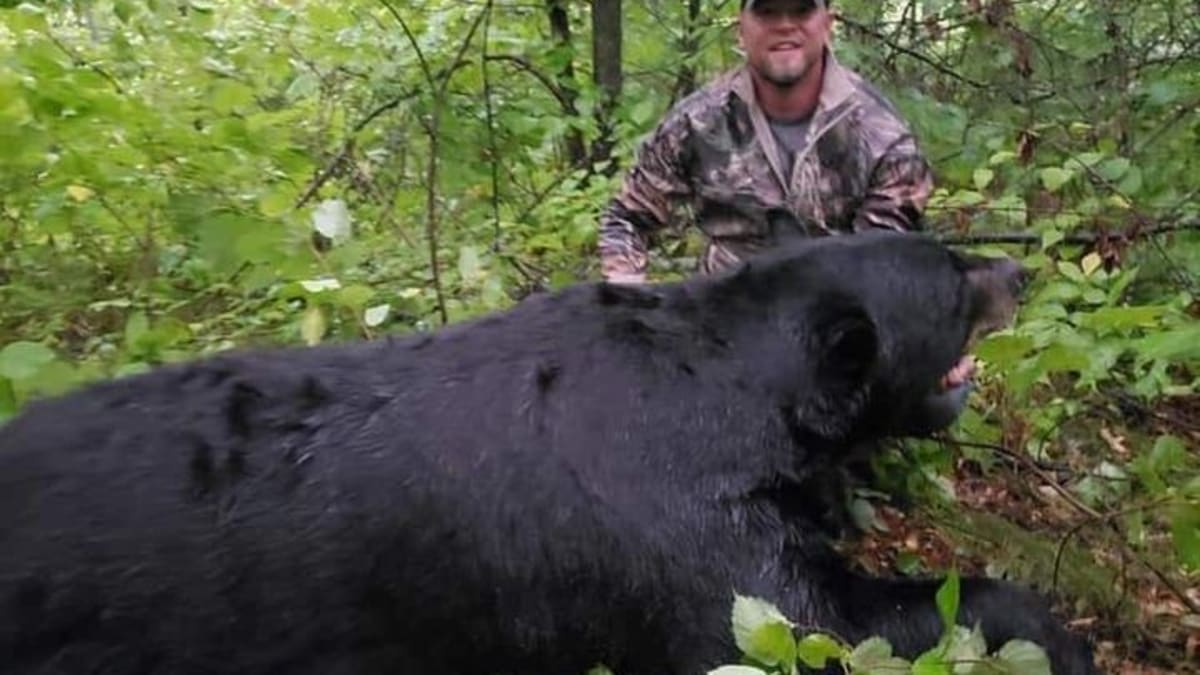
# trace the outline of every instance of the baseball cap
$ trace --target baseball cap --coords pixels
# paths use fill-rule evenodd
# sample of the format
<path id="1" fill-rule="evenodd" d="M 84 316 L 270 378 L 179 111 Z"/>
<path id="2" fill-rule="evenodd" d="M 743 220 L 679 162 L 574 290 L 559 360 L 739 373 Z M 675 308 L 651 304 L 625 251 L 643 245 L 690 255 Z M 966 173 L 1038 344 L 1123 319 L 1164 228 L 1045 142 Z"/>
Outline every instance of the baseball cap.
<path id="1" fill-rule="evenodd" d="M 824 0 L 796 0 L 796 4 L 802 5 L 802 9 L 807 10 L 820 7 L 821 8 L 827 7 L 828 3 Z M 752 9 L 756 3 L 755 0 L 741 0 L 741 10 Z"/>

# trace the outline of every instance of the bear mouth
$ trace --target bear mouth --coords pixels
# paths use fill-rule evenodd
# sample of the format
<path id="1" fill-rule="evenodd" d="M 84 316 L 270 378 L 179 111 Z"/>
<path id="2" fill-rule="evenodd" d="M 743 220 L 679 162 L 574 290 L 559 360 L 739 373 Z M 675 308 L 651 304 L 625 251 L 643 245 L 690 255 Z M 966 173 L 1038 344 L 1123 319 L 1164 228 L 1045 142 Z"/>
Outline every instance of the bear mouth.
<path id="1" fill-rule="evenodd" d="M 978 369 L 977 363 L 973 355 L 966 353 L 955 364 L 949 371 L 942 376 L 938 388 L 940 392 L 952 392 L 970 386 Z"/>

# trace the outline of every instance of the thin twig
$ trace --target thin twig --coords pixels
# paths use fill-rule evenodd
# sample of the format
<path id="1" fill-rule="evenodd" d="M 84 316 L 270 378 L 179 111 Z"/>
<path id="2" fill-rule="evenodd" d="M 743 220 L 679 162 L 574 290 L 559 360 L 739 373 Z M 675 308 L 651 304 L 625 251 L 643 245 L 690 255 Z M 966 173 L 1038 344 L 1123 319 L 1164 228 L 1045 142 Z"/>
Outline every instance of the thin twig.
<path id="1" fill-rule="evenodd" d="M 1134 228 L 1126 232 L 1092 233 L 1075 233 L 1065 235 L 1061 241 L 1065 243 L 1087 245 L 1106 240 L 1124 240 L 1128 241 L 1151 238 L 1158 235 L 1187 230 L 1200 230 L 1200 221 L 1186 221 L 1146 228 Z M 962 246 L 985 244 L 1039 244 L 1043 237 L 1037 233 L 975 233 L 934 235 L 942 244 Z"/>

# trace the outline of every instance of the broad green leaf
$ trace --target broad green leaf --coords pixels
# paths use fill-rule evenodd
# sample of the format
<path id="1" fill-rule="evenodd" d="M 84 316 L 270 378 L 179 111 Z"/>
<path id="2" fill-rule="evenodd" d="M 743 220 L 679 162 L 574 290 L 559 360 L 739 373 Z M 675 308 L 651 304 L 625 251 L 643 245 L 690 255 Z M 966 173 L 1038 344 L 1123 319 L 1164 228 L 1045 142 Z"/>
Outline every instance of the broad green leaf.
<path id="1" fill-rule="evenodd" d="M 995 334 L 984 339 L 974 350 L 975 355 L 980 359 L 988 363 L 1003 367 L 1007 367 L 1013 365 L 1032 351 L 1035 345 L 1033 340 L 1029 337 L 1009 334 Z"/>
<path id="2" fill-rule="evenodd" d="M 1022 640 L 1011 640 L 998 651 L 997 656 L 1001 664 L 1006 667 L 1011 675 L 1052 675 L 1049 660 L 1044 650 L 1034 643 Z"/>
<path id="3" fill-rule="evenodd" d="M 708 671 L 707 675 L 769 675 L 764 671 L 755 667 L 740 665 L 729 665 L 727 666 L 722 666 L 716 669 Z"/>
<path id="4" fill-rule="evenodd" d="M 773 622 L 762 625 L 753 632 L 750 639 L 750 648 L 745 651 L 746 655 L 760 663 L 772 666 L 790 666 L 794 664 L 797 656 L 797 646 L 790 625 L 779 622 Z"/>
<path id="5" fill-rule="evenodd" d="M 336 243 L 347 240 L 351 235 L 351 221 L 350 214 L 345 202 L 339 199 L 330 199 L 320 203 L 314 211 L 312 216 L 314 229 L 322 235 Z"/>
<path id="6" fill-rule="evenodd" d="M 1122 157 L 1119 157 L 1105 161 L 1099 165 L 1096 170 L 1098 174 L 1107 180 L 1112 181 L 1117 181 L 1126 174 L 1129 170 L 1131 163 L 1129 159 Z"/>
<path id="7" fill-rule="evenodd" d="M 1001 164 L 1012 163 L 1017 157 L 1017 153 L 1010 151 L 1001 151 L 992 155 L 989 159 L 989 166 L 993 167 Z"/>
<path id="8" fill-rule="evenodd" d="M 1150 334 L 1133 342 L 1133 349 L 1144 358 L 1177 360 L 1188 359 L 1200 359 L 1200 322 L 1183 327 Z"/>
<path id="9" fill-rule="evenodd" d="M 361 311 L 371 299 L 375 292 L 372 288 L 361 285 L 351 285 L 337 291 L 336 298 L 337 305 L 356 311 Z"/>
<path id="10" fill-rule="evenodd" d="M 1194 571 L 1200 570 L 1200 508 L 1194 505 L 1186 504 L 1178 507 L 1174 510 L 1171 520 L 1171 533 L 1177 556 L 1182 565 Z"/>
<path id="11" fill-rule="evenodd" d="M 1136 328 L 1143 328 L 1156 327 L 1161 317 L 1166 313 L 1168 308 L 1161 306 L 1134 306 L 1130 307 L 1107 307 L 1098 309 L 1091 313 L 1080 315 L 1080 325 L 1097 330 L 1126 330 Z"/>
<path id="12" fill-rule="evenodd" d="M 1056 266 L 1060 274 L 1070 280 L 1081 284 L 1086 283 L 1086 278 L 1079 266 L 1072 262 L 1068 261 L 1059 261 Z"/>
<path id="13" fill-rule="evenodd" d="M 1056 228 L 1050 228 L 1042 232 L 1042 249 L 1045 250 L 1050 248 L 1064 240 L 1065 236 L 1063 232 Z"/>
<path id="14" fill-rule="evenodd" d="M 1183 441 L 1176 436 L 1164 435 L 1157 438 L 1151 452 L 1151 459 L 1153 468 L 1162 473 L 1166 473 L 1182 467 L 1188 459 L 1189 455 Z"/>
<path id="15" fill-rule="evenodd" d="M 981 192 L 985 190 L 991 183 L 995 175 L 991 169 L 976 169 L 973 174 L 973 181 L 977 190 Z"/>
<path id="16" fill-rule="evenodd" d="M 1106 199 L 1106 203 L 1120 210 L 1128 210 L 1132 208 L 1133 204 L 1123 196 L 1118 194 L 1111 194 Z"/>
<path id="17" fill-rule="evenodd" d="M 755 636 L 759 629 L 770 624 L 782 624 L 790 629 L 793 625 L 774 605 L 762 599 L 746 596 L 736 595 L 732 610 L 732 626 L 736 644 L 743 653 L 750 653 L 755 647 Z"/>
<path id="18" fill-rule="evenodd" d="M 367 308 L 364 312 L 363 318 L 364 322 L 367 326 L 372 328 L 380 326 L 385 322 L 389 315 L 391 308 L 389 304 L 385 303 Z"/>
<path id="19" fill-rule="evenodd" d="M 910 662 L 892 655 L 893 651 L 890 643 L 879 637 L 872 637 L 857 645 L 848 657 L 847 662 L 856 671 L 864 671 L 868 673 L 906 673 L 910 667 Z"/>
<path id="20" fill-rule="evenodd" d="M 1093 272 L 1100 268 L 1103 263 L 1103 261 L 1100 255 L 1094 252 L 1092 252 L 1085 256 L 1080 263 L 1080 268 L 1085 276 L 1091 276 Z"/>
<path id="21" fill-rule="evenodd" d="M 912 663 L 911 672 L 912 675 L 953 675 L 953 671 L 950 665 L 941 657 L 935 653 L 930 652 L 921 656 Z M 904 672 L 898 672 L 897 675 L 904 675 Z"/>
<path id="22" fill-rule="evenodd" d="M 1040 175 L 1043 186 L 1050 192 L 1055 192 L 1072 179 L 1073 175 L 1070 171 L 1057 167 L 1048 167 L 1041 170 Z"/>
<path id="23" fill-rule="evenodd" d="M 832 637 L 823 634 L 815 633 L 806 636 L 800 640 L 796 647 L 796 655 L 807 667 L 817 669 L 825 667 L 829 660 L 839 660 L 846 654 L 846 649 Z"/>
<path id="24" fill-rule="evenodd" d="M 978 672 L 982 673 L 988 671 L 980 668 L 980 662 L 987 657 L 987 646 L 985 638 L 978 623 L 972 630 L 962 626 L 954 626 L 950 633 L 943 657 L 950 666 L 953 675 L 973 675 Z"/>
<path id="25" fill-rule="evenodd" d="M 1062 372 L 1080 372 L 1088 370 L 1091 364 L 1089 351 L 1064 344 L 1059 341 L 1050 345 L 1040 352 L 1036 361 L 1038 369 L 1043 373 Z"/>
<path id="26" fill-rule="evenodd" d="M 73 200 L 78 203 L 86 202 L 94 196 L 95 192 L 88 187 L 77 185 L 69 185 L 66 189 L 66 194 Z"/>
<path id="27" fill-rule="evenodd" d="M 0 376 L 12 380 L 23 380 L 35 376 L 41 368 L 55 360 L 55 353 L 44 345 L 38 343 L 21 341 L 12 343 L 0 350 Z"/>

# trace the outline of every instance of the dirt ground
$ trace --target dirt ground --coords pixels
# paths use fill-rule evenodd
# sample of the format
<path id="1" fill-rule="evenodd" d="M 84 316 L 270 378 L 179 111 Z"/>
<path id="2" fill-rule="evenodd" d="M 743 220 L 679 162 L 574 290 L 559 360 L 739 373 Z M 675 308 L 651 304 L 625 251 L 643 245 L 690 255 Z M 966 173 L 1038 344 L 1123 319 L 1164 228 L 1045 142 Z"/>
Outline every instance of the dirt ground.
<path id="1" fill-rule="evenodd" d="M 1108 611 L 1082 609 L 1059 603 L 1060 614 L 1071 629 L 1090 636 L 1095 646 L 1097 661 L 1103 672 L 1119 675 L 1200 675 L 1200 616 L 1193 614 L 1176 593 L 1185 593 L 1194 604 L 1200 604 L 1200 588 L 1181 586 L 1173 579 L 1168 587 L 1151 573 L 1131 574 L 1126 579 L 1118 608 Z M 945 570 L 956 566 L 963 575 L 984 574 L 986 570 L 985 554 L 968 549 L 928 514 L 908 515 L 894 508 L 877 506 L 875 516 L 881 526 L 847 547 L 847 552 L 865 569 L 876 574 L 893 574 L 898 569 Z M 1069 523 L 1059 521 L 1054 509 L 1006 487 L 1012 478 L 1000 475 L 986 479 L 969 470 L 960 470 L 953 487 L 961 505 L 969 511 L 997 515 L 1028 529 L 1054 533 L 1070 531 Z M 1107 551 L 1095 550 L 1090 553 L 1102 563 L 1111 557 Z"/>

